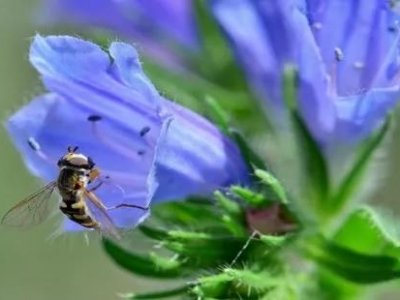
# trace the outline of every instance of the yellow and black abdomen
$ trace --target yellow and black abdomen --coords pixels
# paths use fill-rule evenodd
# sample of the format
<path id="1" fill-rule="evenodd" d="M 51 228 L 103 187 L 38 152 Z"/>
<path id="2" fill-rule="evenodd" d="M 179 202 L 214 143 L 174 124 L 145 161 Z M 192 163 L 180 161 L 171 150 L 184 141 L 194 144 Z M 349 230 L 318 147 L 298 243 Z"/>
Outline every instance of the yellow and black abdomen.
<path id="1" fill-rule="evenodd" d="M 58 188 L 62 199 L 60 203 L 60 207 L 61 212 L 65 214 L 69 219 L 87 228 L 94 228 L 99 227 L 97 223 L 88 213 L 88 209 L 87 209 L 83 194 L 83 190 L 85 189 L 85 185 L 80 179 L 83 174 L 82 172 L 75 170 L 71 168 L 63 168 L 60 172 L 57 182 Z"/>
<path id="2" fill-rule="evenodd" d="M 69 201 L 65 199 L 62 199 L 62 200 L 59 207 L 62 213 L 66 215 L 69 219 L 87 228 L 96 228 L 97 224 L 90 215 L 88 215 L 86 206 L 84 202 L 82 201 Z"/>

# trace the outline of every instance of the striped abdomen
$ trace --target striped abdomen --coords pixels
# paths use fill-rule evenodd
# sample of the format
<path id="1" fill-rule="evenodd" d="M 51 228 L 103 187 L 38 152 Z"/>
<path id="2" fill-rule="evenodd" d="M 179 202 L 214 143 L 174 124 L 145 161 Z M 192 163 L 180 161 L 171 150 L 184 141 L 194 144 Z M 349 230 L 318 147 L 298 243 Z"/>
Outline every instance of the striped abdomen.
<path id="1" fill-rule="evenodd" d="M 60 203 L 60 207 L 61 212 L 65 214 L 69 219 L 87 228 L 98 228 L 98 223 L 88 214 L 88 210 L 85 202 L 83 192 L 86 187 L 86 183 L 80 178 L 85 178 L 84 172 L 80 170 L 75 169 L 66 167 L 61 170 L 57 182 L 59 191 L 62 199 Z"/>
<path id="2" fill-rule="evenodd" d="M 75 201 L 70 201 L 66 199 L 62 199 L 60 203 L 60 207 L 61 212 L 65 214 L 69 219 L 87 228 L 97 228 L 98 226 L 97 222 L 87 213 L 87 208 L 85 203 L 83 200 Z"/>

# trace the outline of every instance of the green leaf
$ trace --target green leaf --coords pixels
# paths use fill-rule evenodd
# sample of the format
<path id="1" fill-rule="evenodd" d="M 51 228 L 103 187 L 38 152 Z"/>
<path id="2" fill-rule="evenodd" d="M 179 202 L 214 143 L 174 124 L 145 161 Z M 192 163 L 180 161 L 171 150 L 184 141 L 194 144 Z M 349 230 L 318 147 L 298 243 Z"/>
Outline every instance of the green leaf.
<path id="1" fill-rule="evenodd" d="M 239 186 L 231 186 L 231 191 L 252 207 L 255 208 L 260 207 L 258 208 L 263 208 L 268 206 L 272 204 L 272 202 L 267 200 L 263 194 L 255 192 L 247 188 Z"/>
<path id="2" fill-rule="evenodd" d="M 328 167 L 321 149 L 317 142 L 314 138 L 300 115 L 297 100 L 297 90 L 298 86 L 297 77 L 297 71 L 295 67 L 289 64 L 285 66 L 283 78 L 283 87 L 282 85 L 285 103 L 289 111 L 290 118 L 294 131 L 300 156 L 303 172 L 305 194 L 302 196 L 307 198 L 314 206 L 317 213 L 322 213 L 330 192 L 329 182 L 330 182 Z"/>
<path id="3" fill-rule="evenodd" d="M 194 201 L 189 199 L 185 201 L 173 201 L 152 206 L 152 218 L 165 227 L 169 225 L 177 227 L 185 227 L 187 226 L 199 228 L 208 227 L 219 226 L 218 214 L 213 203 L 207 200 L 201 201 Z"/>
<path id="4" fill-rule="evenodd" d="M 180 262 L 172 259 L 168 259 L 154 254 L 148 255 L 142 255 L 127 251 L 118 245 L 107 239 L 103 239 L 103 247 L 106 252 L 118 265 L 127 270 L 134 273 L 150 277 L 159 278 L 177 278 L 183 276 L 183 270 Z"/>
<path id="5" fill-rule="evenodd" d="M 400 237 L 398 231 L 400 225 L 399 222 L 390 212 L 368 206 L 363 206 L 354 211 L 347 219 L 339 229 L 334 238 L 337 243 L 341 245 L 345 245 L 352 250 L 372 255 L 390 255 L 400 260 Z M 363 237 L 355 239 L 358 236 Z"/>
<path id="6" fill-rule="evenodd" d="M 211 114 L 211 116 L 213 120 L 218 126 L 223 133 L 228 136 L 229 134 L 229 118 L 226 111 L 221 107 L 221 106 L 213 97 L 209 96 L 205 96 L 205 102 L 207 105 Z"/>
<path id="7" fill-rule="evenodd" d="M 123 296 L 124 299 L 159 299 L 168 298 L 183 294 L 189 292 L 193 285 L 192 284 L 188 284 L 181 287 L 179 287 L 169 290 L 151 293 L 141 294 L 128 294 Z"/>
<path id="8" fill-rule="evenodd" d="M 240 218 L 242 215 L 243 210 L 242 209 L 237 203 L 228 198 L 219 191 L 215 191 L 217 192 L 214 192 L 214 197 L 218 205 L 225 211 L 229 214 L 235 217 Z"/>
<path id="9" fill-rule="evenodd" d="M 400 266 L 399 262 L 396 258 L 386 255 L 370 255 L 361 253 L 322 238 L 315 238 L 315 239 L 307 241 L 307 245 L 304 248 L 308 256 L 314 260 L 320 265 L 334 273 L 352 282 L 360 284 L 367 284 L 383 282 L 389 280 L 395 279 L 400 277 Z"/>
<path id="10" fill-rule="evenodd" d="M 193 289 L 193 293 L 201 299 L 224 299 L 222 298 L 226 293 L 230 284 L 230 279 L 229 275 L 222 273 L 214 275 L 199 278 L 198 283 Z"/>
<path id="11" fill-rule="evenodd" d="M 182 260 L 181 267 L 189 269 L 193 268 L 215 266 L 221 263 L 224 263 L 232 261 L 236 255 L 242 248 L 246 241 L 247 235 L 242 235 L 238 237 L 226 234 L 224 235 L 196 231 L 172 230 L 156 229 L 142 224 L 139 228 L 144 235 L 162 242 L 163 247 L 179 255 L 180 261 Z"/>
<path id="12" fill-rule="evenodd" d="M 222 263 L 231 262 L 236 256 L 246 241 L 242 238 L 235 238 L 231 236 L 226 236 L 210 235 L 205 233 L 181 234 L 180 235 L 176 232 L 172 238 L 164 242 L 164 247 L 178 254 L 184 259 L 186 264 L 195 267 L 199 266 L 203 268 L 212 266 L 215 267 Z"/>
<path id="13" fill-rule="evenodd" d="M 261 169 L 266 170 L 267 168 L 264 162 L 251 148 L 245 139 L 239 132 L 232 128 L 230 128 L 230 135 L 234 140 L 239 148 L 241 152 L 243 157 L 252 173 L 254 173 L 256 169 Z"/>
<path id="14" fill-rule="evenodd" d="M 288 238 L 287 236 L 282 236 L 264 235 L 260 235 L 260 240 L 264 243 L 270 248 L 280 248 L 287 242 Z"/>
<path id="15" fill-rule="evenodd" d="M 169 236 L 168 232 L 166 230 L 158 228 L 156 228 L 143 224 L 139 226 L 138 225 L 138 229 L 146 236 L 152 239 L 160 241 L 166 240 Z"/>
<path id="16" fill-rule="evenodd" d="M 388 116 L 386 121 L 378 131 L 373 135 L 364 143 L 363 143 L 354 163 L 349 172 L 342 180 L 337 191 L 333 196 L 330 205 L 332 214 L 338 212 L 347 202 L 354 194 L 357 190 L 360 185 L 375 151 L 377 150 L 382 143 L 387 133 L 391 127 L 392 117 Z"/>
<path id="17" fill-rule="evenodd" d="M 247 228 L 245 228 L 245 224 L 244 213 L 243 208 L 240 207 L 238 203 L 235 202 L 228 198 L 219 191 L 214 192 L 214 197 L 218 206 L 222 209 L 222 215 L 220 220 L 229 231 L 236 237 L 247 237 Z"/>
<path id="18" fill-rule="evenodd" d="M 290 64 L 286 64 L 284 67 L 283 86 L 283 88 L 285 104 L 289 111 L 296 111 L 297 109 L 297 102 L 298 74 L 297 69 L 294 65 Z"/>
<path id="19" fill-rule="evenodd" d="M 202 40 L 202 52 L 201 59 L 192 62 L 196 64 L 196 69 L 200 70 L 204 77 L 211 78 L 213 82 L 218 82 L 219 85 L 230 89 L 235 88 L 241 90 L 247 90 L 246 81 L 242 72 L 238 67 L 233 59 L 231 50 L 215 19 L 214 19 L 210 10 L 209 0 L 195 0 L 194 3 L 197 24 Z"/>
<path id="20" fill-rule="evenodd" d="M 218 274 L 202 277 L 198 279 L 198 285 L 194 291 L 198 296 L 207 299 L 260 299 L 262 295 L 278 286 L 281 282 L 282 279 L 266 271 L 258 272 L 248 269 L 236 269 L 228 267 Z"/>
<path id="21" fill-rule="evenodd" d="M 302 119 L 297 112 L 292 112 L 292 119 L 296 134 L 298 145 L 301 152 L 301 161 L 304 173 L 303 172 L 304 184 L 306 194 L 315 206 L 316 210 L 326 210 L 331 208 L 324 207 L 328 201 L 330 192 L 329 181 L 329 171 L 323 154 L 318 144 L 311 134 Z"/>
<path id="22" fill-rule="evenodd" d="M 286 196 L 286 193 L 284 189 L 279 180 L 270 173 L 266 171 L 260 169 L 256 169 L 258 170 L 255 170 L 255 175 L 262 180 L 262 182 L 266 184 L 267 186 L 271 188 L 275 195 L 277 200 L 284 204 L 288 204 L 288 200 Z"/>

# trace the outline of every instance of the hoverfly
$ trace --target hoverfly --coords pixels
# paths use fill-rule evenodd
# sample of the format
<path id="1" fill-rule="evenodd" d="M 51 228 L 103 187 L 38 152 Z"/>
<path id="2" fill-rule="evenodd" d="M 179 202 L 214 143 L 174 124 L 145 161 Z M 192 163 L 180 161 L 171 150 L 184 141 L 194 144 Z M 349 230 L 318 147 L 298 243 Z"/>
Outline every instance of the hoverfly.
<path id="1" fill-rule="evenodd" d="M 100 175 L 99 169 L 95 168 L 95 164 L 91 158 L 80 153 L 77 153 L 78 147 L 68 147 L 66 154 L 58 160 L 59 174 L 56 180 L 51 182 L 35 193 L 29 196 L 10 209 L 3 217 L 1 223 L 6 226 L 24 228 L 30 227 L 40 223 L 50 214 L 49 204 L 53 191 L 57 188 L 61 197 L 59 208 L 63 214 L 73 221 L 84 227 L 97 230 L 103 235 L 115 239 L 121 239 L 121 236 L 107 212 L 108 210 L 123 207 L 137 208 L 146 210 L 147 208 L 129 204 L 121 204 L 108 209 L 99 198 L 93 192 L 103 184 L 102 180 L 95 186 L 89 189 L 88 185 L 98 179 Z"/>

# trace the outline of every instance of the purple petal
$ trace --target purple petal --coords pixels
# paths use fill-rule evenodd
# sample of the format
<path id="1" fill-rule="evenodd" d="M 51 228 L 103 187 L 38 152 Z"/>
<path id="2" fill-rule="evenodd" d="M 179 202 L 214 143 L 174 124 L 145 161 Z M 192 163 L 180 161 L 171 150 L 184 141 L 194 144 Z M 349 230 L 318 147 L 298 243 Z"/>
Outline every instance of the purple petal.
<path id="1" fill-rule="evenodd" d="M 238 61 L 245 73 L 250 84 L 277 126 L 281 125 L 280 121 L 285 115 L 281 90 L 282 71 L 287 63 L 295 65 L 298 69 L 299 96 L 298 100 L 300 112 L 312 134 L 324 148 L 340 146 L 338 142 L 353 144 L 371 133 L 384 119 L 389 110 L 393 108 L 397 101 L 400 82 L 400 62 L 399 47 L 400 33 L 392 33 L 399 18 L 389 7 L 388 3 L 380 0 L 362 1 L 324 0 L 253 1 L 249 0 L 213 0 L 212 5 L 213 13 L 227 37 Z"/>
<path id="2" fill-rule="evenodd" d="M 199 47 L 199 39 L 195 22 L 192 0 L 175 0 L 173 5 L 167 0 L 148 0 L 144 1 L 124 0 L 120 1 L 108 0 L 103 0 L 100 6 L 97 0 L 87 0 L 83 2 L 78 0 L 45 0 L 42 7 L 42 11 L 39 17 L 42 23 L 64 23 L 109 30 L 120 36 L 128 38 L 139 44 L 144 50 L 143 52 L 171 67 L 180 68 L 185 64 L 176 53 L 173 45 L 195 52 Z"/>
<path id="3" fill-rule="evenodd" d="M 142 71 L 135 48 L 122 43 L 113 43 L 110 48 L 110 56 L 92 43 L 65 36 L 44 38 L 37 35 L 32 45 L 30 55 L 31 62 L 37 69 L 50 93 L 37 98 L 11 116 L 6 125 L 9 132 L 31 171 L 47 181 L 55 179 L 57 175 L 56 160 L 63 155 L 68 145 L 77 145 L 82 153 L 91 157 L 102 172 L 102 177 L 110 177 L 96 193 L 108 208 L 123 203 L 146 207 L 153 202 L 174 200 L 192 195 L 208 195 L 219 187 L 234 183 L 248 183 L 249 178 L 247 170 L 237 148 L 210 123 L 200 116 L 162 98 Z M 110 211 L 110 215 L 118 227 L 133 227 L 148 215 L 144 210 L 122 208 Z M 28 144 L 28 139 L 40 146 L 40 151 L 34 151 Z M 66 221 L 66 227 L 69 231 L 80 227 Z"/>

